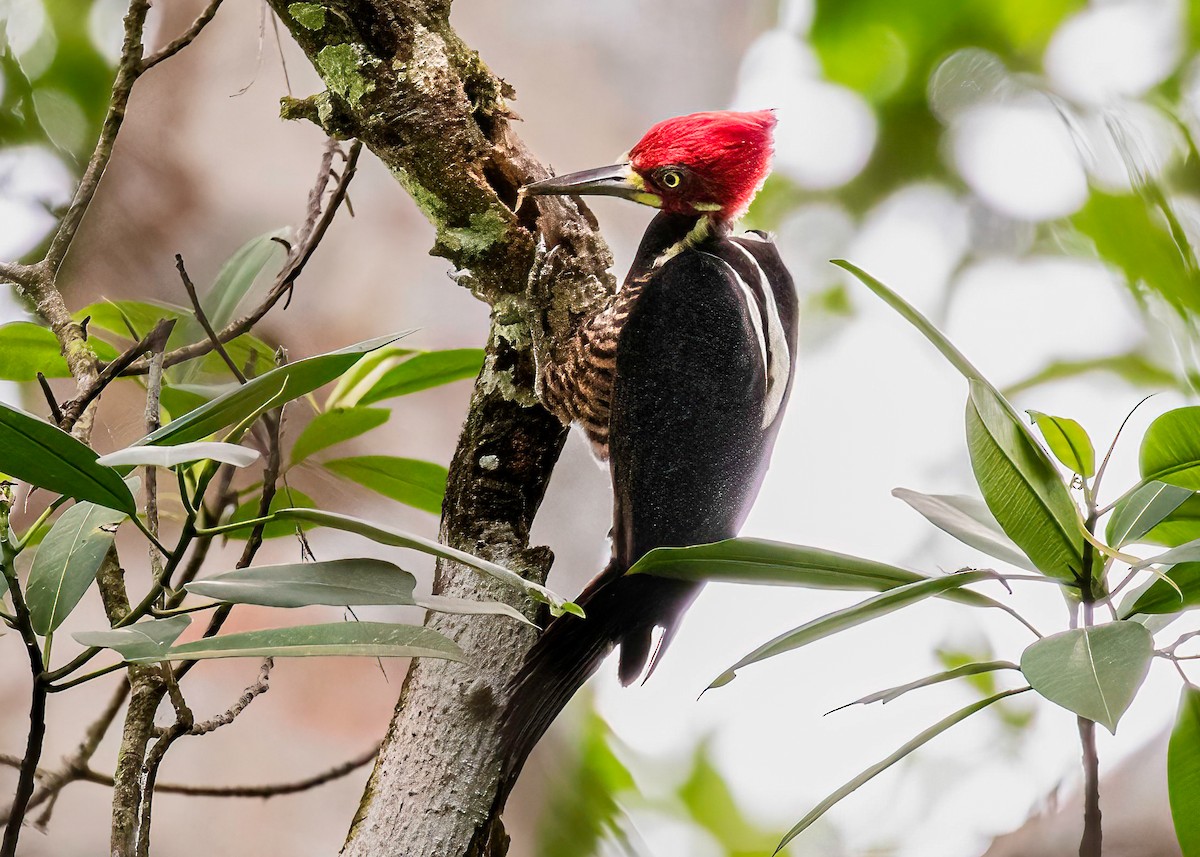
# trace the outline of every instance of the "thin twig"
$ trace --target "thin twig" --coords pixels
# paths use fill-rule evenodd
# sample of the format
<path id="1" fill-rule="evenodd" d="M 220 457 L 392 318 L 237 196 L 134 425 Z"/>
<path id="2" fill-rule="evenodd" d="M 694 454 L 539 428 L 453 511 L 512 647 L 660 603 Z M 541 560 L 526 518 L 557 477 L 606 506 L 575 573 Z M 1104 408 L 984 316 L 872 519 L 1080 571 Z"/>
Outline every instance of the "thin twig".
<path id="1" fill-rule="evenodd" d="M 1079 848 L 1079 857 L 1101 857 L 1102 849 L 1102 832 L 1101 813 L 1099 801 L 1099 765 L 1095 739 L 1095 722 L 1081 716 L 1077 720 L 1083 754 L 1083 762 L 1085 777 L 1084 831 Z"/>
<path id="2" fill-rule="evenodd" d="M 166 338 L 159 338 L 156 342 L 150 358 L 150 367 L 147 379 L 145 414 L 146 434 L 151 434 L 159 428 L 161 423 L 160 410 L 160 403 L 163 375 L 163 360 Z M 157 468 L 151 464 L 144 467 L 144 477 L 146 492 L 145 509 L 147 529 L 156 541 L 159 535 L 159 525 L 157 479 Z M 148 547 L 149 558 L 153 579 L 161 580 L 163 576 L 163 556 L 152 539 Z"/>
<path id="3" fill-rule="evenodd" d="M 259 696 L 268 691 L 271 672 L 274 664 L 273 658 L 268 657 L 264 659 L 261 665 L 258 679 L 251 685 L 247 687 L 239 698 L 229 709 L 213 718 L 193 725 L 189 731 L 190 735 L 198 736 L 207 734 L 219 728 L 230 724 Z"/>
<path id="4" fill-rule="evenodd" d="M 14 568 L 16 553 L 8 541 L 9 525 L 9 513 L 13 500 L 11 483 L 0 483 L 0 568 L 7 583 L 14 610 L 17 628 L 25 645 L 32 675 L 29 715 L 29 727 L 25 754 L 19 770 L 18 781 L 0 849 L 0 857 L 15 857 L 20 831 L 36 785 L 35 778 L 42 751 L 46 728 L 45 724 L 47 689 L 40 676 L 44 670 L 43 654 L 31 622 L 29 610 Z"/>
<path id="5" fill-rule="evenodd" d="M 35 374 L 41 390 L 50 410 L 53 421 L 56 425 L 60 425 L 63 421 L 63 415 L 55 396 L 44 374 L 40 371 Z"/>
<path id="6" fill-rule="evenodd" d="M 141 65 L 142 73 L 173 56 L 191 44 L 200 33 L 214 17 L 223 0 L 210 0 L 209 4 L 192 23 L 185 32 L 159 50 L 142 60 Z"/>
<path id="7" fill-rule="evenodd" d="M 240 383 L 245 384 L 247 380 L 241 369 L 231 358 L 214 329 L 204 310 L 196 289 L 187 272 L 183 259 L 180 254 L 175 254 L 176 266 L 186 292 L 193 307 L 194 314 L 208 337 L 213 347 Z"/>
<path id="8" fill-rule="evenodd" d="M 248 331 L 270 311 L 284 295 L 288 294 L 322 240 L 339 207 L 344 202 L 348 186 L 356 171 L 356 164 L 362 148 L 360 142 L 355 141 L 350 150 L 345 168 L 311 234 L 295 246 L 262 303 L 246 315 L 230 323 L 216 333 L 216 340 L 226 343 Z M 206 355 L 214 349 L 212 338 L 205 339 L 170 351 L 164 356 L 164 367 L 170 367 Z M 149 362 L 140 359 L 124 369 L 121 374 L 126 375 L 146 374 Z M 319 181 L 327 180 L 323 171 L 319 175 Z"/>
<path id="9" fill-rule="evenodd" d="M 77 397 L 66 404 L 63 410 L 60 425 L 65 430 L 70 428 L 94 399 L 100 395 L 107 386 L 124 372 L 132 364 L 148 352 L 157 353 L 162 352 L 176 322 L 176 319 L 163 319 L 140 341 L 128 349 L 115 360 L 105 366 L 96 378 L 81 391 Z M 143 359 L 149 372 L 149 362 Z"/>
<path id="10" fill-rule="evenodd" d="M 335 781 L 370 763 L 378 753 L 378 745 L 367 751 L 323 772 L 297 781 L 243 786 L 203 786 L 173 783 L 164 783 L 156 785 L 156 792 L 191 796 L 229 798 L 253 798 L 264 799 L 306 791 Z M 86 768 L 75 780 L 112 787 L 113 777 Z M 18 768 L 21 760 L 17 757 L 0 754 L 0 764 Z M 41 769 L 37 773 L 39 778 L 48 780 L 54 777 L 54 773 Z"/>
<path id="11" fill-rule="evenodd" d="M 98 141 L 69 207 L 52 239 L 44 261 L 45 268 L 52 279 L 56 275 L 71 246 L 80 225 L 111 159 L 115 141 L 125 117 L 128 103 L 133 86 L 142 71 L 143 49 L 142 38 L 145 21 L 150 5 L 149 0 L 131 0 L 124 22 L 124 35 L 121 56 L 119 60 L 107 111 Z"/>

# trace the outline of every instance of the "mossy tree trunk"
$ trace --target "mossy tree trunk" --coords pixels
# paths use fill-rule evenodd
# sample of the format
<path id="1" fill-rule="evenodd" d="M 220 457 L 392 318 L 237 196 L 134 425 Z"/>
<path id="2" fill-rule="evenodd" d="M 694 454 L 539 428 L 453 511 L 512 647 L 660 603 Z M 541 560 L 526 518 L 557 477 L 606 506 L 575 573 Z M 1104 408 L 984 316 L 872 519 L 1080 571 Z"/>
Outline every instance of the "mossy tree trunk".
<path id="1" fill-rule="evenodd" d="M 433 251 L 453 263 L 459 282 L 492 307 L 492 323 L 485 361 L 451 467 L 440 533 L 444 542 L 509 565 L 541 583 L 552 561 L 549 550 L 529 547 L 529 530 L 566 434 L 562 425 L 536 402 L 535 361 L 552 359 L 579 320 L 597 311 L 611 295 L 610 257 L 589 212 L 566 199 L 540 198 L 517 206 L 520 185 L 549 174 L 514 134 L 506 102 L 514 94 L 451 29 L 449 0 L 336 0 L 319 4 L 269 0 L 326 83 L 328 91 L 304 100 L 284 99 L 284 116 L 313 120 L 335 135 L 358 138 L 388 166 L 432 222 L 438 234 Z M 406 678 L 397 710 L 342 853 L 356 857 L 399 854 L 444 857 L 505 854 L 508 841 L 497 816 L 504 799 L 499 782 L 498 715 L 509 682 L 533 640 L 532 631 L 498 620 L 437 615 L 426 621 L 461 644 L 472 665 L 419 661 Z M 441 563 L 434 590 L 443 594 L 514 600 L 513 594 L 456 565 Z M 542 260 L 539 248 L 555 248 L 552 276 L 530 277 Z"/>

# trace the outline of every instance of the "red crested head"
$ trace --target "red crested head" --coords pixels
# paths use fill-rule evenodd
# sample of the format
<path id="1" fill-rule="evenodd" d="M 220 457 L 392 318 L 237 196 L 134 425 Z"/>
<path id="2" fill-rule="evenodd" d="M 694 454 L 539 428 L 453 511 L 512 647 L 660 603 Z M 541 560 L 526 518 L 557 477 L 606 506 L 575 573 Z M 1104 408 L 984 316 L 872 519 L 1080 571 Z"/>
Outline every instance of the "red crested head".
<path id="1" fill-rule="evenodd" d="M 666 120 L 652 127 L 619 164 L 540 180 L 524 186 L 521 193 L 531 195 L 562 194 L 619 196 L 677 214 L 707 214 L 723 222 L 731 221 L 743 214 L 769 173 L 776 119 L 772 110 L 751 112 L 726 111 L 697 113 Z"/>
<path id="2" fill-rule="evenodd" d="M 675 213 L 715 212 L 721 220 L 734 220 L 744 212 L 768 175 L 773 148 L 773 130 L 777 122 L 772 110 L 752 112 L 725 111 L 696 113 L 666 120 L 653 126 L 628 154 L 632 170 L 645 182 L 645 190 L 661 198 L 661 209 Z"/>

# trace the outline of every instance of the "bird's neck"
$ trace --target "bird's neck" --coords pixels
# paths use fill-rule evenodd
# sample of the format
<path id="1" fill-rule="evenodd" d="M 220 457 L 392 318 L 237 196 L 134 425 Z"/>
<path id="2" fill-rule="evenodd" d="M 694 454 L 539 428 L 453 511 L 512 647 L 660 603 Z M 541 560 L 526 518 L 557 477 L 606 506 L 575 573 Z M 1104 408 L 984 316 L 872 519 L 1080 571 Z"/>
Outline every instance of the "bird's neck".
<path id="1" fill-rule="evenodd" d="M 731 231 L 728 222 L 718 220 L 710 214 L 680 214 L 661 212 L 651 222 L 643 237 L 630 272 L 631 279 L 640 274 L 649 273 L 685 250 L 702 246 L 707 242 L 718 239 Z"/>

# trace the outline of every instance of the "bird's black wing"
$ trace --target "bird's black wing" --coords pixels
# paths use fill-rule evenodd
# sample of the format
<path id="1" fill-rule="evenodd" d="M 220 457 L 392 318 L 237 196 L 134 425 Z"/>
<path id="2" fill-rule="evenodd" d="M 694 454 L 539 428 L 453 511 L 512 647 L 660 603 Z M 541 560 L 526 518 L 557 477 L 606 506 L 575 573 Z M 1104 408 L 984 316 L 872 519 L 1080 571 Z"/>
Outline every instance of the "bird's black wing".
<path id="1" fill-rule="evenodd" d="M 672 635 L 678 618 L 698 593 L 700 584 L 624 572 L 644 553 L 656 547 L 694 545 L 735 536 L 757 491 L 769 433 L 762 428 L 766 373 L 752 292 L 727 262 L 705 251 L 687 250 L 652 272 L 622 329 L 618 342 L 610 428 L 610 460 L 615 491 L 614 559 L 577 600 L 586 611 L 586 620 L 564 615 L 553 621 L 531 650 L 505 714 L 507 776 L 512 776 L 555 717 L 615 646 L 621 645 L 620 679 L 627 685 L 641 674 L 650 658 L 653 628 L 665 629 L 660 651 Z"/>

